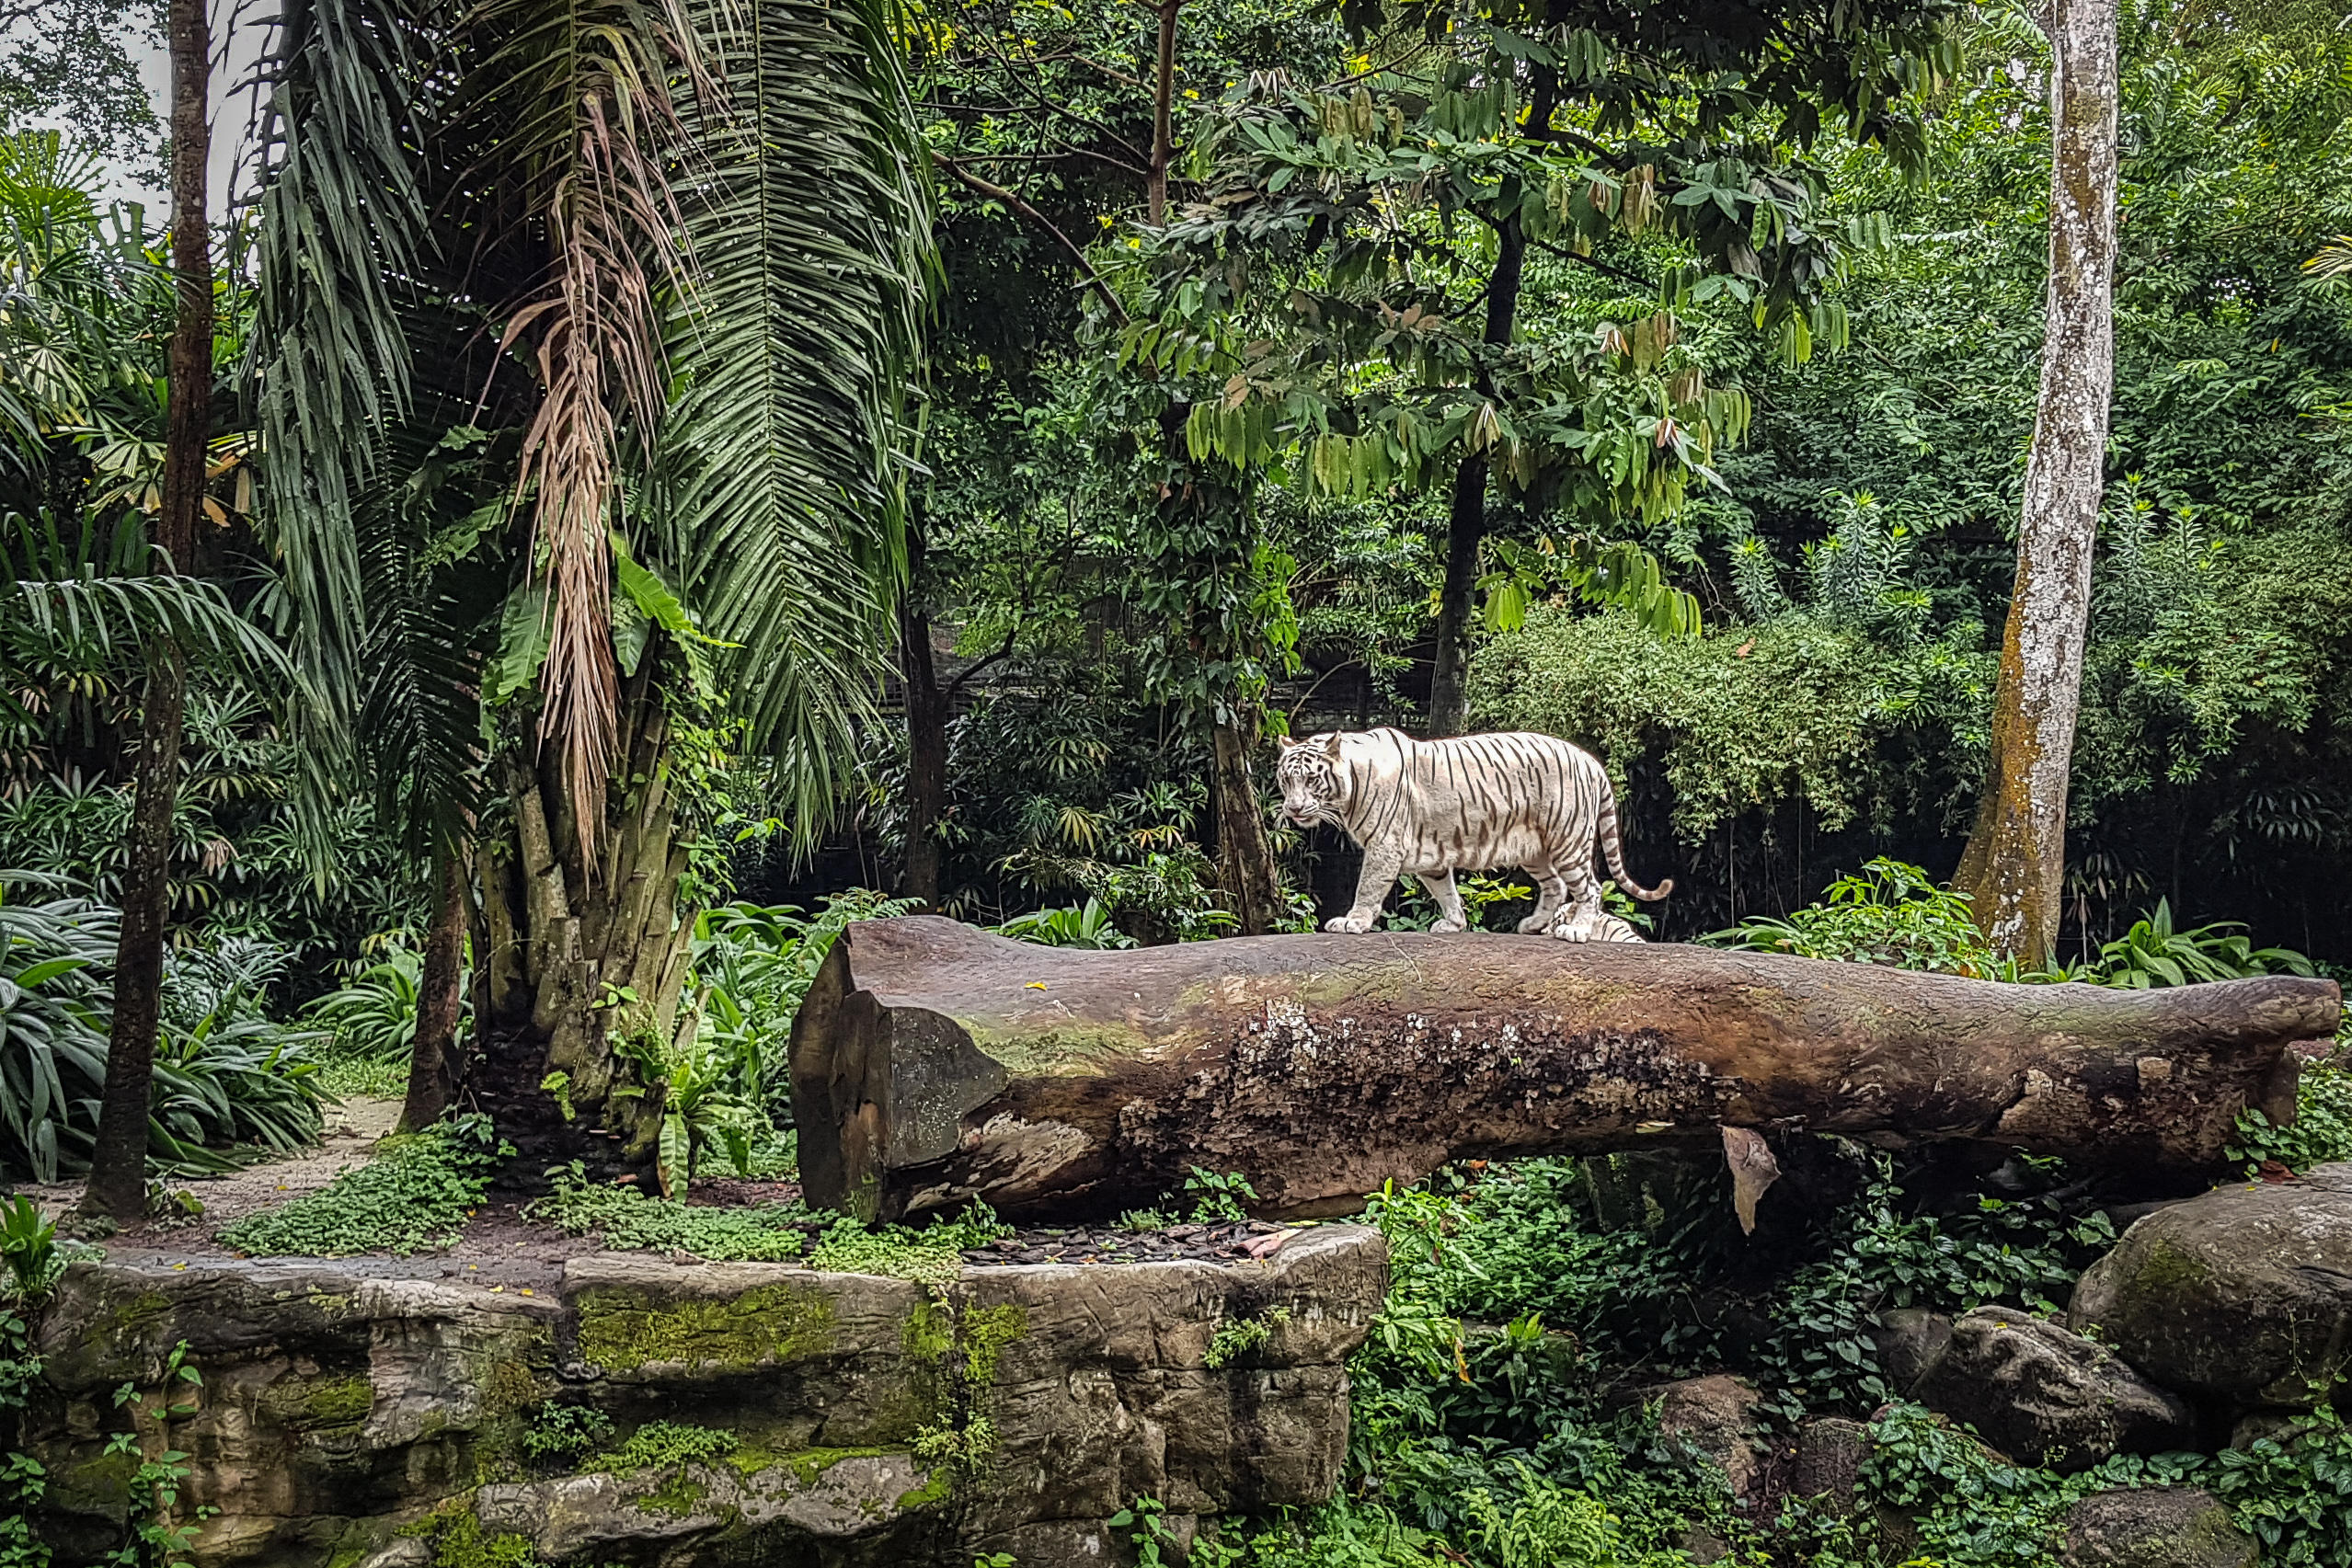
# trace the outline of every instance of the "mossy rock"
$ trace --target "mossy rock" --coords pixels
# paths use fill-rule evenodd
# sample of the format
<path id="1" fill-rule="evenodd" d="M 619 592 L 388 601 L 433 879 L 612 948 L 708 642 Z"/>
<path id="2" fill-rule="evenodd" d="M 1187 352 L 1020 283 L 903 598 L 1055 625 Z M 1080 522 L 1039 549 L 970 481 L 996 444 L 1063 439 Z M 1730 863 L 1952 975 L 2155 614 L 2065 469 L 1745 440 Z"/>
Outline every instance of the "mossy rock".
<path id="1" fill-rule="evenodd" d="M 2067 1513 L 2063 1568 L 2254 1568 L 2260 1558 L 2257 1542 L 2233 1522 L 2228 1507 L 2209 1494 L 2195 1487 L 2102 1492 L 2082 1499 Z"/>
<path id="2" fill-rule="evenodd" d="M 2134 1224 L 2116 1247 L 2082 1276 L 2072 1299 L 2069 1326 L 2106 1345 L 2156 1383 L 2242 1410 L 2257 1406 L 2307 1409 L 2325 1402 L 2343 1380 L 2352 1346 L 2352 1297 L 2339 1283 L 2352 1275 L 2352 1162 L 2320 1166 L 2297 1182 L 2230 1185 L 2154 1212 Z"/>
<path id="3" fill-rule="evenodd" d="M 737 1295 L 651 1299 L 645 1293 L 626 1289 L 586 1291 L 577 1301 L 580 1356 L 611 1371 L 632 1371 L 653 1363 L 694 1368 L 742 1368 L 788 1362 L 827 1353 L 835 1347 L 834 1310 L 831 1298 L 816 1288 L 780 1283 L 751 1288 Z"/>

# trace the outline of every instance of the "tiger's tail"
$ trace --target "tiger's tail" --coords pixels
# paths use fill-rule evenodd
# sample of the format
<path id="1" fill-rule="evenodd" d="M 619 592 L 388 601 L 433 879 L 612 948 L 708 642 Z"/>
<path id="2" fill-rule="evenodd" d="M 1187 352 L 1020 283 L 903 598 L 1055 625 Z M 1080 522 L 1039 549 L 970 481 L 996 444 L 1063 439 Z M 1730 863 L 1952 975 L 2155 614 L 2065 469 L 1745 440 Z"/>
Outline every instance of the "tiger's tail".
<path id="1" fill-rule="evenodd" d="M 1674 884 L 1671 878 L 1665 879 L 1654 889 L 1647 889 L 1634 881 L 1624 869 L 1617 813 L 1613 789 L 1605 777 L 1601 778 L 1598 813 L 1598 835 L 1606 864 L 1620 889 L 1643 901 L 1660 901 L 1672 891 Z"/>

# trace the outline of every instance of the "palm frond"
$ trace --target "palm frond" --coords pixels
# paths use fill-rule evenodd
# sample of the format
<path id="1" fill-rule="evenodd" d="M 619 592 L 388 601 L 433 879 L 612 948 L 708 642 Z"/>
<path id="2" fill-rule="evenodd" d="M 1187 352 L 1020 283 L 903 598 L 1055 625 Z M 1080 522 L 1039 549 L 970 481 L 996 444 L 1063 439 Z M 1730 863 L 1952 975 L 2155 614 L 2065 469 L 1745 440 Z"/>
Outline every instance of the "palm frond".
<path id="1" fill-rule="evenodd" d="M 884 1 L 695 0 L 694 22 L 710 43 L 716 101 L 683 97 L 678 113 L 709 160 L 685 197 L 696 284 L 672 312 L 668 342 L 681 388 L 669 411 L 653 544 L 709 635 L 729 645 L 722 679 L 756 746 L 774 753 L 803 832 L 824 822 L 890 640 L 885 626 L 905 567 L 897 429 L 924 298 L 935 276 L 926 171 Z"/>
<path id="2" fill-rule="evenodd" d="M 488 45 L 468 74 L 472 94 L 453 116 L 496 122 L 499 164 L 526 184 L 518 219 L 546 236 L 550 275 L 510 316 L 505 341 L 530 343 L 539 372 L 541 400 L 524 438 L 516 495 L 534 498 L 536 556 L 545 560 L 550 640 L 542 681 L 541 735 L 559 748 L 584 853 L 598 831 L 617 720 L 618 681 L 611 640 L 611 531 L 618 520 L 620 440 L 626 425 L 648 452 L 667 398 L 659 295 L 683 283 L 679 212 L 670 180 L 681 131 L 671 105 L 668 61 L 681 60 L 696 79 L 696 39 L 673 0 L 601 0 L 554 7 L 539 0 L 479 0 L 466 30 Z"/>
<path id="3" fill-rule="evenodd" d="M 338 699 L 354 690 L 362 615 L 361 572 L 349 521 L 355 493 L 373 475 L 381 431 L 407 407 L 415 353 L 404 322 L 401 292 L 414 284 L 430 252 L 426 198 L 418 178 L 430 139 L 429 96 L 447 74 L 447 56 L 436 45 L 454 16 L 443 0 L 285 0 L 262 72 L 271 89 L 264 126 L 253 376 L 263 472 L 303 662 L 316 672 L 321 692 Z"/>

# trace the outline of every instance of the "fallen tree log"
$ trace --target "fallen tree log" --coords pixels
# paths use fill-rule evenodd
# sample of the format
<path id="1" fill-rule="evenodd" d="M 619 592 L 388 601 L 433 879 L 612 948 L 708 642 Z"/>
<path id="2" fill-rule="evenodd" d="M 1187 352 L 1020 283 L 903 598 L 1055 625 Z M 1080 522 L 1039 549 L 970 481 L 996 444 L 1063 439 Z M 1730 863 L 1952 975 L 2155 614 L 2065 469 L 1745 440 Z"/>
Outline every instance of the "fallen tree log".
<path id="1" fill-rule="evenodd" d="M 1953 1139 L 2009 1146 L 2115 1173 L 2213 1166 L 2244 1106 L 2291 1117 L 2297 1061 L 2288 1044 L 2334 1033 L 2340 1005 L 2334 982 L 2273 978 L 2146 991 L 2015 984 L 1673 944 L 1588 944 L 1486 933 L 1269 936 L 1121 951 L 1067 950 L 1018 943 L 939 918 L 853 923 L 832 949 L 795 1023 L 791 1071 L 802 1177 L 810 1202 L 884 1219 L 960 1205 L 974 1196 L 1015 1218 L 1099 1213 L 1153 1203 L 1197 1166 L 1247 1174 L 1271 1214 L 1337 1213 L 1391 1177 L 1407 1183 L 1451 1160 L 1727 1144 L 1724 1127 L 1841 1133 L 1886 1146 Z"/>

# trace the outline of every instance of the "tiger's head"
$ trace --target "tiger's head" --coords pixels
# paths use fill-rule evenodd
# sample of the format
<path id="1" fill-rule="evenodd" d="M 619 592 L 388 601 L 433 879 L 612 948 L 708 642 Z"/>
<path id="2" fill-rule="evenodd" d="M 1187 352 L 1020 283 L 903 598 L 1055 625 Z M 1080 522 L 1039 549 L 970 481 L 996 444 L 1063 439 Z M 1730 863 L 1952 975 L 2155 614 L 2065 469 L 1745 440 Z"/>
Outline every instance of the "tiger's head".
<path id="1" fill-rule="evenodd" d="M 1341 736 L 1328 732 L 1299 742 L 1287 736 L 1280 738 L 1280 757 L 1276 774 L 1282 796 L 1284 816 L 1302 828 L 1320 822 L 1339 823 L 1349 780 L 1339 766 Z"/>

